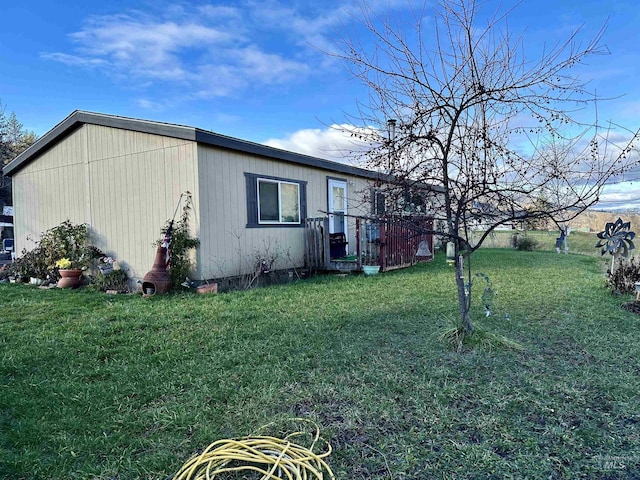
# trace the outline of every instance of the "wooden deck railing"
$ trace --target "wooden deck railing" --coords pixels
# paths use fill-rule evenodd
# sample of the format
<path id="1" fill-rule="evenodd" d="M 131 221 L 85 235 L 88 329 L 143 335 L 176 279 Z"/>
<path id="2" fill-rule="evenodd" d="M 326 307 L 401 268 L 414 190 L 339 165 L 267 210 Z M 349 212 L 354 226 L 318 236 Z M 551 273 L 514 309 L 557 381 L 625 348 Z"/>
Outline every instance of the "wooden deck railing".
<path id="1" fill-rule="evenodd" d="M 410 266 L 420 261 L 433 259 L 433 220 L 429 217 L 400 217 L 387 217 L 378 219 L 359 217 L 355 218 L 356 234 L 356 253 L 357 259 L 354 263 L 354 270 L 360 270 L 363 264 L 380 265 L 382 272 Z M 305 257 L 307 268 L 314 270 L 330 270 L 335 269 L 335 259 L 331 259 L 328 231 L 328 219 L 324 217 L 307 219 L 305 231 L 306 235 L 306 250 Z"/>
<path id="2" fill-rule="evenodd" d="M 433 219 L 426 217 L 387 217 L 379 219 L 356 219 L 356 224 L 360 223 L 359 229 L 360 249 L 364 263 L 379 264 L 382 272 L 410 266 L 420 261 L 433 259 Z"/>
<path id="3" fill-rule="evenodd" d="M 329 232 L 329 221 L 328 217 L 321 217 L 317 218 L 307 218 L 305 224 L 305 266 L 310 269 L 315 271 L 328 269 L 330 262 L 330 253 L 329 236 L 324 234 Z"/>

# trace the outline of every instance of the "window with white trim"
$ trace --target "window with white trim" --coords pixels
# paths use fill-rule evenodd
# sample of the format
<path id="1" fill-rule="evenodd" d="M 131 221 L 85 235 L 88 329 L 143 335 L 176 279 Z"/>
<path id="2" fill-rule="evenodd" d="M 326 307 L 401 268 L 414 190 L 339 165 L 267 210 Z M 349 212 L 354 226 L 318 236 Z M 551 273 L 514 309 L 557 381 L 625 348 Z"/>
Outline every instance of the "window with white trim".
<path id="1" fill-rule="evenodd" d="M 247 188 L 247 228 L 270 227 L 301 227 L 306 216 L 306 182 L 297 180 L 273 177 L 249 173 L 245 173 Z"/>
<path id="2" fill-rule="evenodd" d="M 289 182 L 260 178 L 257 179 L 258 215 L 258 223 L 263 224 L 271 224 L 275 223 L 286 224 L 300 224 L 300 188 L 298 183 Z"/>

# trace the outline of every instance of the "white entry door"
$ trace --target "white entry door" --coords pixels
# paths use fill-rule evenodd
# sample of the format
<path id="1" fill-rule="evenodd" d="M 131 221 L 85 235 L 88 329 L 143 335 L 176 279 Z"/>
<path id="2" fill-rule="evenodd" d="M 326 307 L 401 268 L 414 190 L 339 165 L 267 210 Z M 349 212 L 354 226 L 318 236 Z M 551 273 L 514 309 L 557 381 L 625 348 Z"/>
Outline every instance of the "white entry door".
<path id="1" fill-rule="evenodd" d="M 345 233 L 348 240 L 347 223 L 347 181 L 328 179 L 328 199 L 329 227 L 330 233 Z"/>

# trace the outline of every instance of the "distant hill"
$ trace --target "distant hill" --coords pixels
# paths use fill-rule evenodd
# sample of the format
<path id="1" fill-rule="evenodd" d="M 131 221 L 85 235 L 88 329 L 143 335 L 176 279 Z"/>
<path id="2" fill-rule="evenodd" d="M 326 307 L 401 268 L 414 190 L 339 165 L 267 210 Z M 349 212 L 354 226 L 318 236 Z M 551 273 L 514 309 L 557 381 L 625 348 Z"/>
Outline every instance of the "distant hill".
<path id="1" fill-rule="evenodd" d="M 586 210 L 574 220 L 570 222 L 571 228 L 575 230 L 597 232 L 604 230 L 605 224 L 608 222 L 614 222 L 621 217 L 624 222 L 631 221 L 631 230 L 634 231 L 640 232 L 640 213 L 620 212 L 612 212 L 592 210 Z"/>

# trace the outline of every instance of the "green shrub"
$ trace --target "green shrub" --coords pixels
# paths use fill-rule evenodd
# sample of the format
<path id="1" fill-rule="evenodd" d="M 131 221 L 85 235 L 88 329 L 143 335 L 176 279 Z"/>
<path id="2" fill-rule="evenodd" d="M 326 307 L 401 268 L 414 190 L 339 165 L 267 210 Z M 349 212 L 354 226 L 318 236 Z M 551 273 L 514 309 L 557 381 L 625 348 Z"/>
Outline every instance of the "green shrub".
<path id="1" fill-rule="evenodd" d="M 89 229 L 87 224 L 73 225 L 69 219 L 59 225 L 48 230 L 42 234 L 39 240 L 35 241 L 36 246 L 31 251 L 23 250 L 21 255 L 10 267 L 11 274 L 26 279 L 33 277 L 43 279 L 50 278 L 56 280 L 59 276 L 56 262 L 64 258 L 68 259 L 71 263 L 71 268 L 85 268 L 89 266 L 93 259 L 88 245 Z"/>
<path id="2" fill-rule="evenodd" d="M 95 247 L 89 245 L 89 226 L 85 224 L 74 224 L 67 220 L 43 233 L 35 243 L 35 247 L 29 251 L 24 249 L 21 255 L 9 268 L 9 274 L 27 280 L 31 277 L 56 281 L 59 277 L 59 269 L 55 263 L 62 259 L 68 259 L 72 268 L 79 268 L 86 269 L 93 266 L 94 260 L 105 256 L 105 254 Z"/>
<path id="3" fill-rule="evenodd" d="M 608 289 L 613 293 L 629 294 L 635 292 L 635 282 L 640 281 L 640 260 L 634 258 L 629 259 L 623 259 L 619 261 L 617 267 L 613 273 L 609 271 L 606 284 Z"/>
<path id="4" fill-rule="evenodd" d="M 177 222 L 169 219 L 161 230 L 163 237 L 171 227 L 172 233 L 170 247 L 169 272 L 174 289 L 184 281 L 192 267 L 190 255 L 190 250 L 197 248 L 200 244 L 199 239 L 190 237 L 189 226 L 189 218 L 192 207 L 192 201 L 191 194 L 187 194 L 180 218 Z M 156 247 L 162 244 L 162 239 L 154 243 Z"/>
<path id="5" fill-rule="evenodd" d="M 520 251 L 532 251 L 538 248 L 539 244 L 538 241 L 531 237 L 524 235 L 526 236 L 515 236 L 515 248 Z"/>
<path id="6" fill-rule="evenodd" d="M 23 250 L 22 255 L 8 267 L 8 274 L 15 277 L 18 277 L 24 281 L 28 281 L 30 277 L 45 279 L 49 276 L 53 269 L 49 269 L 47 264 L 41 252 L 40 248 L 37 247 L 30 251 Z"/>
<path id="7" fill-rule="evenodd" d="M 100 291 L 106 292 L 108 290 L 115 290 L 119 292 L 128 291 L 128 283 L 129 277 L 126 271 L 120 269 L 118 270 L 114 270 L 108 273 L 103 273 L 99 271 L 92 279 L 92 284 Z"/>
<path id="8" fill-rule="evenodd" d="M 71 268 L 86 268 L 90 266 L 92 259 L 90 252 L 88 243 L 89 235 L 89 228 L 87 224 L 80 224 L 74 225 L 70 220 L 66 220 L 59 225 L 50 229 L 43 233 L 37 245 L 45 263 L 51 272 L 57 273 L 55 262 L 66 257 L 71 263 Z"/>

